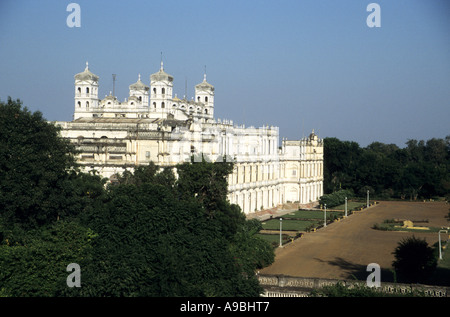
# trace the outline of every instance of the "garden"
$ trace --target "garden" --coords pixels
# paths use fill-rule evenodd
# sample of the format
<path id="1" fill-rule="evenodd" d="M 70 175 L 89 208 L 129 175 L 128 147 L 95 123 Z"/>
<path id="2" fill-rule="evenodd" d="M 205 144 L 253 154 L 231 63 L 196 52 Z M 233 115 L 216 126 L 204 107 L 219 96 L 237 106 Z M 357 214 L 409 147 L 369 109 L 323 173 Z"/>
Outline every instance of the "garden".
<path id="1" fill-rule="evenodd" d="M 376 230 L 389 231 L 399 231 L 416 232 L 420 231 L 433 232 L 437 232 L 442 228 L 436 227 L 430 227 L 423 224 L 428 223 L 428 220 L 412 221 L 408 220 L 396 219 L 386 219 L 381 223 L 376 223 L 371 227 Z"/>
<path id="2" fill-rule="evenodd" d="M 306 233 L 315 231 L 324 225 L 325 209 L 314 209 L 310 210 L 298 209 L 300 210 L 293 211 L 280 217 L 271 218 L 262 222 L 262 229 L 259 234 L 259 236 L 270 243 L 274 247 L 280 246 L 280 224 L 281 226 L 281 240 L 282 245 L 291 242 Z M 338 221 L 345 216 L 345 204 L 326 210 L 326 218 L 327 224 L 336 221 Z M 351 215 L 352 211 L 360 210 L 366 206 L 361 202 L 347 202 L 347 215 Z"/>

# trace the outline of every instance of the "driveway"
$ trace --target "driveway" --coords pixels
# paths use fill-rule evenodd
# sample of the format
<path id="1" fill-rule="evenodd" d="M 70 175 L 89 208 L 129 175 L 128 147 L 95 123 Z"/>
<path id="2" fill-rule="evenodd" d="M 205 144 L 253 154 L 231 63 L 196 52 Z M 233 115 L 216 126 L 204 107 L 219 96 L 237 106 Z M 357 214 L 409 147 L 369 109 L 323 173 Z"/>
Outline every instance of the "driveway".
<path id="1" fill-rule="evenodd" d="M 351 279 L 356 278 L 364 281 L 370 273 L 366 271 L 367 265 L 374 262 L 381 266 L 381 281 L 392 281 L 392 264 L 394 257 L 392 253 L 402 239 L 413 236 L 427 239 L 426 240 L 430 246 L 438 241 L 438 233 L 419 232 L 415 233 L 407 232 L 381 231 L 372 229 L 373 224 L 382 222 L 386 219 L 428 220 L 428 223 L 421 223 L 415 225 L 435 227 L 450 226 L 450 222 L 444 217 L 448 214 L 450 206 L 444 202 L 380 202 L 379 204 L 359 212 L 355 213 L 344 219 L 327 225 L 316 232 L 306 233 L 300 238 L 282 248 L 277 248 L 275 262 L 270 266 L 261 270 L 259 274 L 281 274 L 291 276 L 339 279 Z"/>

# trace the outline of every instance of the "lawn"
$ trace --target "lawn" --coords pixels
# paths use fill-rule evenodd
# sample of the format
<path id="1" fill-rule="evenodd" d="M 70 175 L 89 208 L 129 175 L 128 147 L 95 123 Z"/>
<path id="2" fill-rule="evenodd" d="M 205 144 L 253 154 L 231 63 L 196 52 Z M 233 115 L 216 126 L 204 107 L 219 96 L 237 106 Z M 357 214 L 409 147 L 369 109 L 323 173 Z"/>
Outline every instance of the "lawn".
<path id="1" fill-rule="evenodd" d="M 348 211 L 353 210 L 360 210 L 362 206 L 363 207 L 366 207 L 368 203 L 356 202 L 349 201 L 348 203 L 347 201 L 347 209 Z M 331 209 L 337 210 L 340 210 L 345 211 L 345 204 L 344 204 L 337 206 Z"/>
<path id="2" fill-rule="evenodd" d="M 294 231 L 298 233 L 307 232 L 320 226 L 323 225 L 324 211 L 318 210 L 298 210 L 282 216 L 282 220 L 279 218 L 270 219 L 262 222 L 262 226 L 263 230 L 271 230 L 279 232 L 280 228 L 280 221 L 281 223 L 282 235 L 284 231 Z M 260 237 L 272 244 L 275 247 L 279 245 L 279 233 L 275 233 L 273 234 L 260 234 Z M 328 210 L 326 215 L 328 222 L 338 217 L 343 217 L 343 212 L 335 211 L 329 212 Z M 290 239 L 283 237 L 283 244 Z"/>
<path id="3" fill-rule="evenodd" d="M 318 226 L 321 222 L 316 220 L 291 220 L 283 219 L 282 222 L 282 230 L 293 231 L 306 231 L 306 229 L 312 225 Z M 278 219 L 272 219 L 262 223 L 263 229 L 268 230 L 279 230 L 280 228 L 280 220 Z M 323 224 L 323 219 L 322 222 Z"/>
<path id="4" fill-rule="evenodd" d="M 273 246 L 275 247 L 279 246 L 279 241 L 280 237 L 279 234 L 258 234 L 259 237 L 268 242 Z M 282 244 L 286 244 L 285 243 L 290 240 L 290 236 L 282 234 Z"/>
<path id="5" fill-rule="evenodd" d="M 283 219 L 295 218 L 308 219 L 316 219 L 323 220 L 324 218 L 324 211 L 322 210 L 298 210 L 296 211 L 282 216 Z M 330 219 L 330 217 L 334 218 L 335 216 L 339 217 L 343 216 L 343 212 L 335 211 L 327 211 L 326 213 L 327 215 L 327 219 Z"/>

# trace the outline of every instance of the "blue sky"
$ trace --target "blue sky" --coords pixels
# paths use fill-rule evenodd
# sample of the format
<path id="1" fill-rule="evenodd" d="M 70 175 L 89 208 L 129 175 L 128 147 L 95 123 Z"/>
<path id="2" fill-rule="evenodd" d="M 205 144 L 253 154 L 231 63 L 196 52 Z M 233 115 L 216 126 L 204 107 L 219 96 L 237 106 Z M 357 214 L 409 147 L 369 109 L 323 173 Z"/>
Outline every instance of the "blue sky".
<path id="1" fill-rule="evenodd" d="M 136 81 L 139 73 L 145 83 L 149 85 L 149 76 L 158 70 L 162 51 L 165 71 L 174 76 L 174 93 L 181 97 L 185 94 L 185 83 L 189 99 L 194 95 L 194 85 L 202 81 L 206 64 L 208 82 L 215 86 L 215 117 L 250 126 L 274 125 L 280 127 L 280 137 L 299 139 L 309 134 L 313 128 L 320 137 L 336 137 L 342 140 L 357 141 L 362 147 L 376 141 L 404 146 L 408 139 L 425 140 L 450 136 L 450 0 L 398 0 L 392 1 L 338 0 L 211 0 L 117 1 L 95 0 L 84 1 L 42 0 L 1 0 L 0 5 L 0 100 L 5 101 L 8 96 L 21 99 L 31 111 L 40 110 L 48 120 L 70 121 L 74 107 L 74 75 L 84 70 L 85 62 L 89 61 L 90 70 L 100 77 L 100 98 L 112 91 L 112 74 L 116 74 L 116 95 L 121 100 L 128 97 L 128 86 Z M 377 2 L 381 9 L 381 28 L 369 28 L 366 23 L 367 4 Z M 81 10 L 81 28 L 68 28 L 66 6 L 72 2 L 79 3 Z"/>

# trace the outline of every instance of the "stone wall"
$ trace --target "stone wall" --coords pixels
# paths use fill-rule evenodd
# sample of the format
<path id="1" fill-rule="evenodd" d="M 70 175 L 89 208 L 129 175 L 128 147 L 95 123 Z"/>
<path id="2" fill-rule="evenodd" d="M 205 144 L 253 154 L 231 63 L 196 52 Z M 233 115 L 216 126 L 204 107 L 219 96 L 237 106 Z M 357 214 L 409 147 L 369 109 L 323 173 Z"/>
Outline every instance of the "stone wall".
<path id="1" fill-rule="evenodd" d="M 308 297 L 311 291 L 325 286 L 331 286 L 340 283 L 351 288 L 357 285 L 365 285 L 366 281 L 350 280 L 324 279 L 322 278 L 311 278 L 295 277 L 280 275 L 258 275 L 259 282 L 266 292 L 261 296 L 268 297 Z M 426 295 L 434 297 L 450 297 L 450 288 L 442 286 L 435 286 L 416 284 L 386 283 L 382 282 L 380 288 L 381 292 L 402 294 L 411 292 L 416 290 L 425 292 Z"/>

